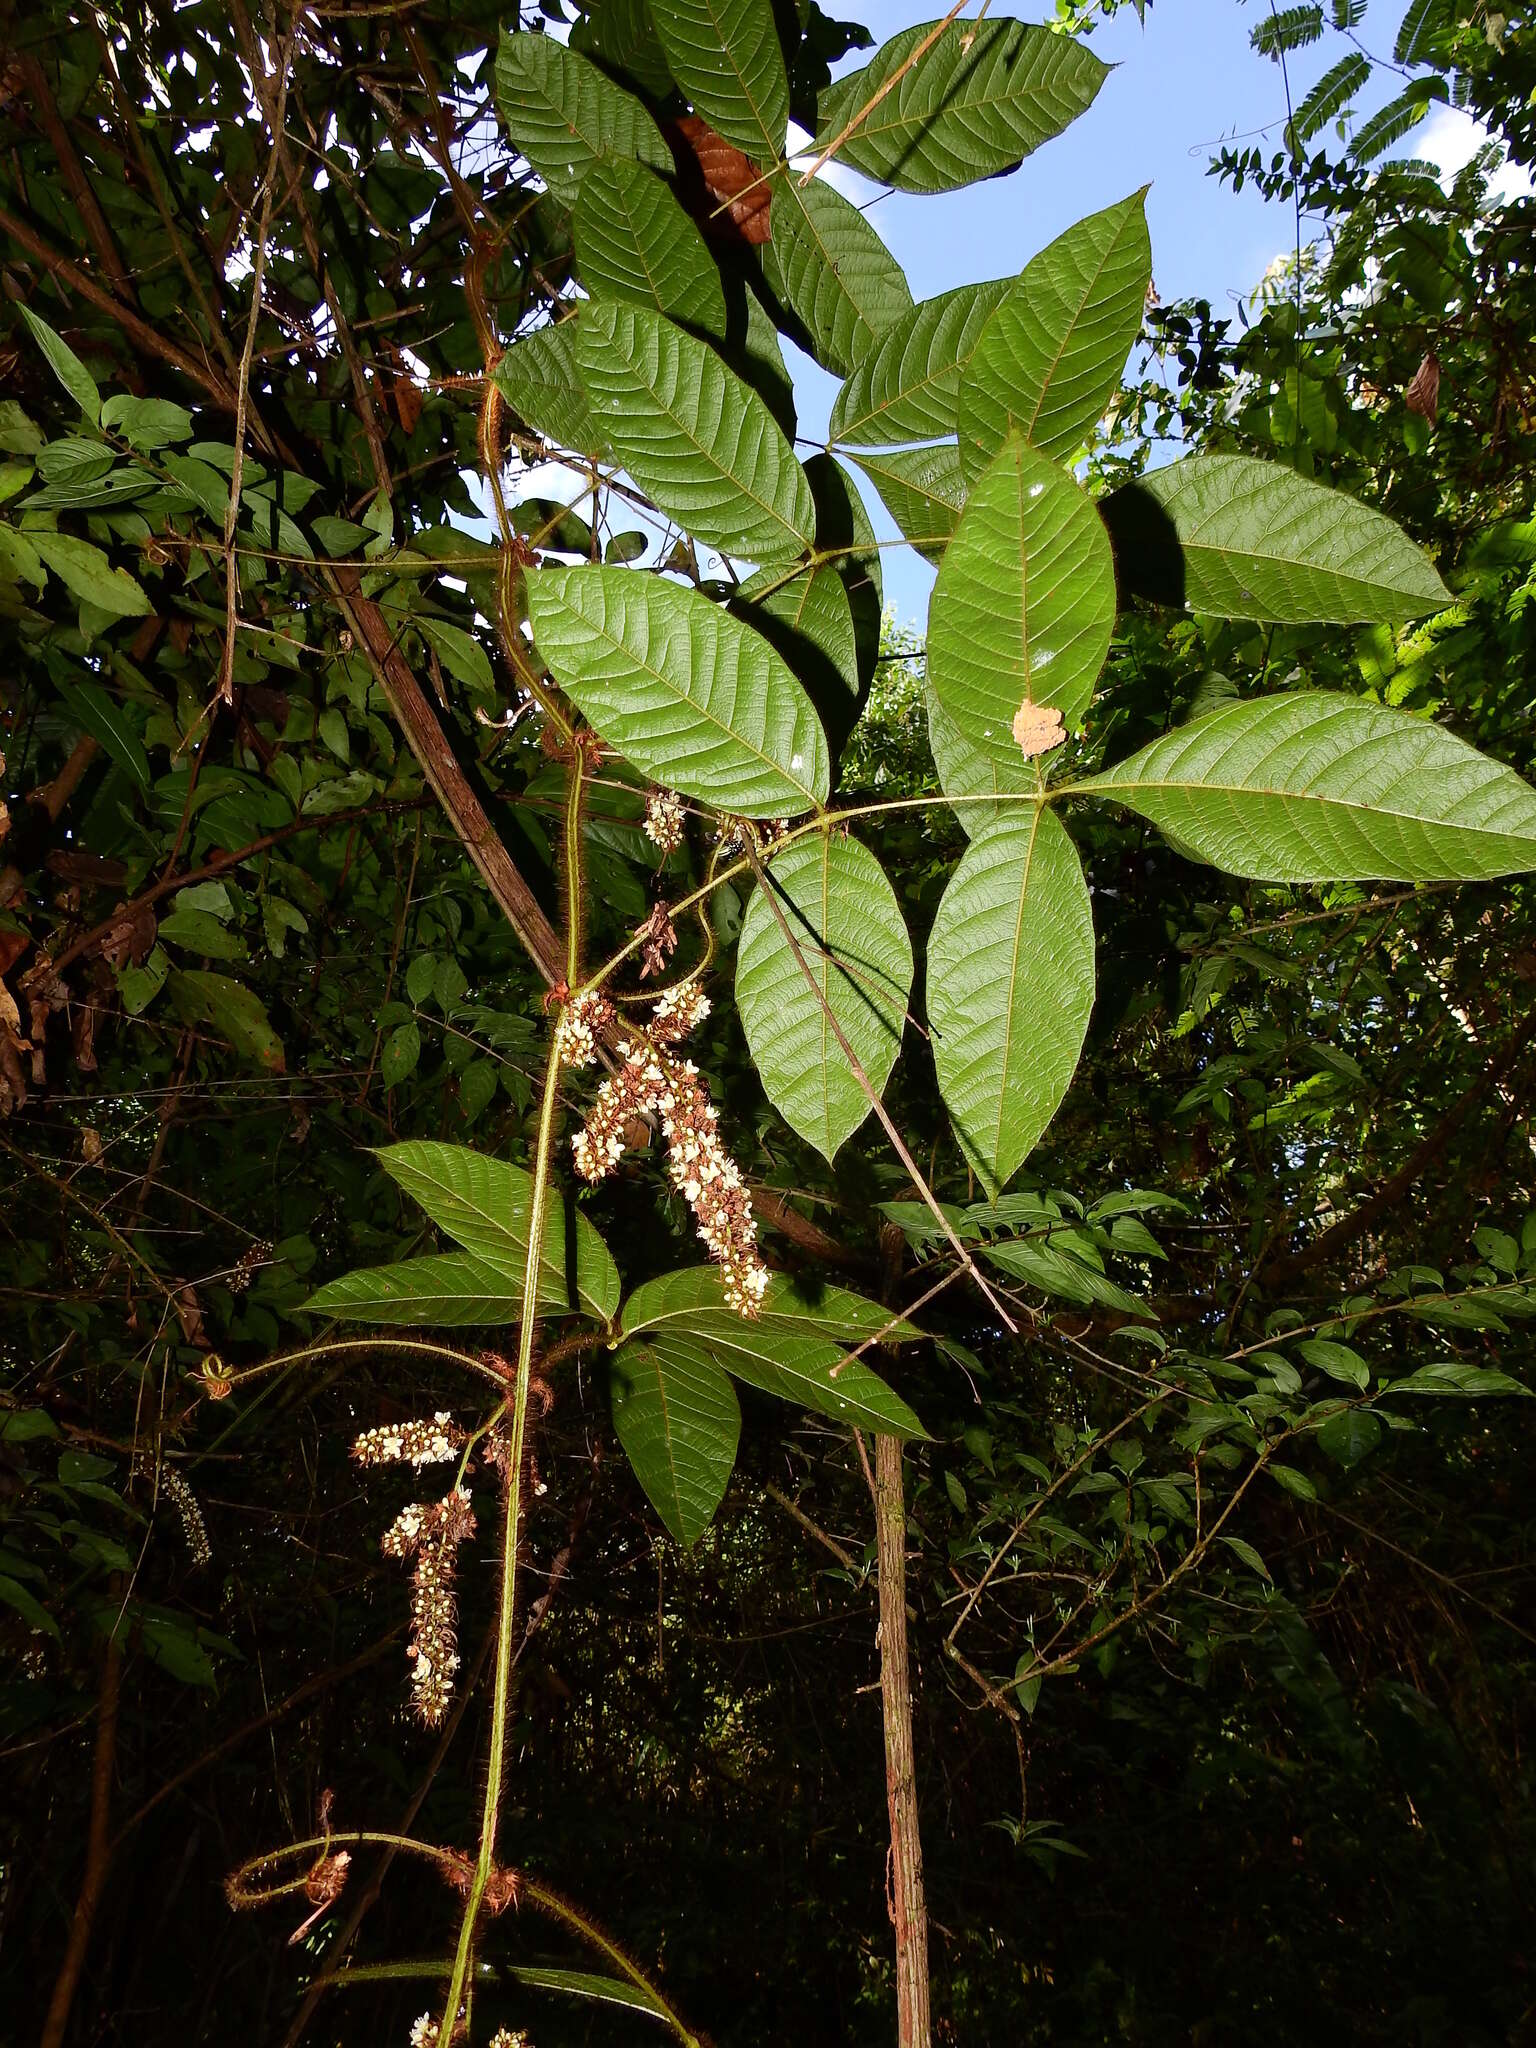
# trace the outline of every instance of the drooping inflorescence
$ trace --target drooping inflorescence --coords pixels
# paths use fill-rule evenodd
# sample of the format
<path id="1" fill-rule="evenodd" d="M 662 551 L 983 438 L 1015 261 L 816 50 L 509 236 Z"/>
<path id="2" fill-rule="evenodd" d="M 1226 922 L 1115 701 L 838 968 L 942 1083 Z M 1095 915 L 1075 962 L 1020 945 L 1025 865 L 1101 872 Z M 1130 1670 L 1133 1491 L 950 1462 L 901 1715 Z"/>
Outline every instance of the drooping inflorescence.
<path id="1" fill-rule="evenodd" d="M 412 1591 L 412 1632 L 406 1655 L 411 1661 L 411 1696 L 419 1719 L 428 1727 L 440 1726 L 449 1704 L 457 1669 L 455 1576 L 458 1546 L 474 1533 L 475 1521 L 467 1491 L 460 1486 L 436 1503 L 413 1503 L 404 1508 L 381 1540 L 384 1555 L 400 1559 L 415 1557 Z"/>

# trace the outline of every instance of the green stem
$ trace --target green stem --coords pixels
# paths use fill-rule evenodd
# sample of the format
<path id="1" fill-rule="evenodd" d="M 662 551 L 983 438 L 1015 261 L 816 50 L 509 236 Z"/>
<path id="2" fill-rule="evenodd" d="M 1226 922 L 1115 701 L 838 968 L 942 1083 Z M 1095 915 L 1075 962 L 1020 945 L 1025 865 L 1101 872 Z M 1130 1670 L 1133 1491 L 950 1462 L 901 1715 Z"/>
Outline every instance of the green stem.
<path id="1" fill-rule="evenodd" d="M 470 1987 L 476 1926 L 495 1861 L 496 1839 L 506 1765 L 506 1732 L 513 1661 L 518 1559 L 522 1530 L 522 1486 L 527 1413 L 535 1336 L 539 1313 L 539 1284 L 555 1119 L 559 1098 L 559 1026 L 563 1005 L 556 1017 L 546 1069 L 533 1167 L 527 1250 L 515 1381 L 512 1394 L 491 1731 L 478 1854 L 468 1893 L 437 2039 L 443 2048 L 453 2043 L 460 2005 Z M 578 744 L 567 791 L 565 842 L 567 862 L 568 986 L 579 972 L 581 903 L 580 817 L 585 763 Z"/>

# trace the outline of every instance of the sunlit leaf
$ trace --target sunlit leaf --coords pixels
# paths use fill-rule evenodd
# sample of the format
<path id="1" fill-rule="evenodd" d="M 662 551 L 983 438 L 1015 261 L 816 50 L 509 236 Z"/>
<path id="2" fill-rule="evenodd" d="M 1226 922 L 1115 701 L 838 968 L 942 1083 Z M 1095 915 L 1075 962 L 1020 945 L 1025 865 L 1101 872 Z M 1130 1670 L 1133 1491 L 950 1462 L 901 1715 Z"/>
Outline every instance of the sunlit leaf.
<path id="1" fill-rule="evenodd" d="M 761 636 L 697 592 L 634 571 L 594 567 L 544 570 L 528 577 L 528 602 L 538 648 L 555 675 L 599 733 L 646 775 L 707 803 L 749 817 L 793 815 L 824 803 L 831 774 L 826 740 L 808 698 L 789 668 Z"/>
<path id="2" fill-rule="evenodd" d="M 1030 262 L 982 332 L 959 385 L 958 423 L 962 468 L 972 480 L 1014 432 L 1043 454 L 1067 458 L 1099 420 L 1120 379 L 1127 356 L 1140 331 L 1152 266 L 1142 191 L 1073 225 Z"/>
<path id="3" fill-rule="evenodd" d="M 604 152 L 632 157 L 670 174 L 674 161 L 655 123 L 640 101 L 612 81 L 600 68 L 553 36 L 523 31 L 503 32 L 496 57 L 495 93 L 502 120 L 513 142 L 558 199 L 572 205 L 587 171 Z"/>
<path id="4" fill-rule="evenodd" d="M 755 1065 L 771 1100 L 791 1126 L 830 1160 L 873 1108 L 827 1021 L 829 1007 L 875 1090 L 882 1090 L 899 1051 L 913 974 L 912 950 L 895 893 L 874 855 L 857 840 L 823 832 L 799 841 L 772 862 L 766 882 L 817 986 L 810 987 L 760 884 L 749 905 L 738 944 L 735 990 L 738 1008 Z"/>
<path id="5" fill-rule="evenodd" d="M 829 425 L 829 437 L 847 446 L 885 446 L 951 437 L 956 433 L 961 377 L 991 316 L 1008 295 L 1014 281 L 1005 279 L 966 286 L 919 303 L 882 333 L 874 347 L 858 359 L 834 402 Z"/>
<path id="6" fill-rule="evenodd" d="M 1283 466 L 1234 455 L 1198 455 L 1156 471 L 1099 501 L 1115 550 L 1116 570 L 1123 591 L 1223 617 L 1283 624 L 1315 622 L 1394 622 L 1415 618 L 1449 604 L 1450 597 L 1431 563 L 1390 519 Z"/>
<path id="7" fill-rule="evenodd" d="M 1536 868 L 1536 791 L 1508 769 L 1427 720 L 1334 693 L 1300 692 L 1231 705 L 1170 733 L 1081 787 L 1122 801 L 1163 829 L 1181 851 L 1238 875 L 1274 881 L 1479 879 Z"/>
<path id="8" fill-rule="evenodd" d="M 631 159 L 612 157 L 595 162 L 583 183 L 573 216 L 576 250 L 583 281 L 593 296 L 615 298 L 655 308 L 676 321 L 720 335 L 726 330 L 726 304 L 720 274 L 699 230 L 662 179 L 648 167 Z"/>
<path id="9" fill-rule="evenodd" d="M 789 114 L 789 86 L 771 0 L 650 0 L 650 12 L 674 79 L 693 106 L 720 135 L 767 170 L 782 154 Z"/>
<path id="10" fill-rule="evenodd" d="M 882 334 L 912 308 L 912 297 L 900 266 L 866 216 L 823 178 L 802 188 L 795 173 L 784 172 L 774 182 L 772 208 L 773 238 L 763 249 L 769 280 L 807 330 L 817 362 L 836 375 L 846 376 Z"/>
<path id="11" fill-rule="evenodd" d="M 1091 501 L 1069 473 L 1015 439 L 1009 442 L 977 481 L 966 502 L 936 579 L 929 612 L 928 675 L 932 690 L 967 742 L 1013 777 L 1023 754 L 1015 722 L 1023 704 L 1055 708 L 1069 729 L 1081 721 L 1107 653 L 1115 618 L 1114 574 L 1109 542 Z"/>
<path id="12" fill-rule="evenodd" d="M 815 534 L 815 506 L 804 472 L 761 398 L 729 368 L 708 344 L 653 310 L 635 305 L 592 303 L 581 314 L 577 359 L 592 411 L 624 468 L 661 507 L 695 537 L 759 564 L 793 560 L 809 551 Z"/>
<path id="13" fill-rule="evenodd" d="M 1082 41 L 1014 20 L 994 18 L 977 23 L 962 18 L 951 24 L 873 108 L 839 150 L 840 160 L 906 192 L 945 192 L 1010 170 L 1042 143 L 1061 131 L 1091 104 L 1109 70 Z M 934 24 L 910 27 L 882 46 L 868 66 L 839 80 L 820 95 L 817 146 L 826 146 L 889 79 L 902 70 Z"/>
<path id="14" fill-rule="evenodd" d="M 617 1434 L 638 1479 L 670 1534 L 691 1548 L 707 1528 L 724 1493 L 734 1466 L 740 1431 L 740 1409 L 732 1384 L 720 1367 L 682 1347 L 644 1340 L 623 1344 L 611 1362 L 612 1413 Z"/>
<path id="15" fill-rule="evenodd" d="M 961 1144 L 990 1192 L 999 1191 L 1028 1157 L 1060 1105 L 1077 1066 L 1094 996 L 1094 935 L 1088 892 L 1076 851 L 1058 820 L 1043 806 L 979 830 L 943 895 L 930 937 L 927 967 L 927 1008 L 939 1085 Z"/>
<path id="16" fill-rule="evenodd" d="M 938 563 L 956 526 L 965 491 L 957 443 L 948 441 L 925 447 L 854 455 L 856 464 L 872 482 L 903 536 L 927 559 Z"/>

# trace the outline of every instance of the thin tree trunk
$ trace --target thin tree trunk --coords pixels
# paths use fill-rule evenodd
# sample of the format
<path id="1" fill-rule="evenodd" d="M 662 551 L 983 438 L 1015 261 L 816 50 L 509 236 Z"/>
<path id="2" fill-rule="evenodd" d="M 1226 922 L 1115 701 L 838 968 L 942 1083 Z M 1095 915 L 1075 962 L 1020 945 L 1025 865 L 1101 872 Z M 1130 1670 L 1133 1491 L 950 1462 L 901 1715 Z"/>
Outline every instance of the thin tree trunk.
<path id="1" fill-rule="evenodd" d="M 41 2048 L 61 2048 L 77 1991 L 97 1909 L 104 1888 L 110 1854 L 109 1835 L 121 1675 L 121 1654 L 115 1632 L 106 1648 L 99 1700 L 91 1785 L 91 1802 L 85 1866 L 64 1956 L 56 1979 L 41 2038 Z"/>
<path id="2" fill-rule="evenodd" d="M 890 1842 L 887 1891 L 889 1909 L 895 1933 L 899 2048 L 931 2048 L 926 1910 L 915 1773 L 905 1579 L 905 1521 L 902 1443 L 895 1435 L 879 1434 L 874 1438 L 881 1676 Z"/>

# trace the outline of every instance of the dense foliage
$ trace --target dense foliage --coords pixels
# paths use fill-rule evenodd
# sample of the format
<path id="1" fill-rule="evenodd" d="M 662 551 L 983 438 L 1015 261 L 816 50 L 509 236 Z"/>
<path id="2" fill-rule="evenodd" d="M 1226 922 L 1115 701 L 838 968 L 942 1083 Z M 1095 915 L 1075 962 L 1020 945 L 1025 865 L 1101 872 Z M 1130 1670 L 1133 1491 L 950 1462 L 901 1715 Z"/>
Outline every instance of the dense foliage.
<path id="1" fill-rule="evenodd" d="M 1256 62 L 1338 38 L 1339 55 L 1273 149 L 1230 151 L 1215 168 L 1295 209 L 1298 259 L 1234 319 L 1154 304 L 1140 198 L 1092 216 L 1005 277 L 914 307 L 896 257 L 835 185 L 784 162 L 790 118 L 872 180 L 928 192 L 1010 172 L 1094 99 L 1093 7 L 875 39 L 805 0 L 328 10 L 254 20 L 231 8 L 36 10 L 3 53 L 0 605 L 7 635 L 0 860 L 0 1145 L 12 1170 L 0 1268 L 0 1709 L 7 2009 L 46 2041 L 421 2040 L 470 1995 L 472 2040 L 842 2040 L 902 2039 L 1515 2041 L 1530 2018 L 1530 1313 L 1536 1269 L 1532 1150 L 1532 712 L 1531 203 L 1494 174 L 1531 161 L 1531 24 L 1414 0 L 1386 109 L 1349 120 L 1374 82 L 1357 0 L 1259 22 Z M 940 571 L 924 643 L 891 632 L 859 477 Z M 1494 140 L 1456 179 L 1385 153 L 1442 101 L 1472 108 Z M 798 461 L 788 342 L 842 378 L 828 449 Z"/>

